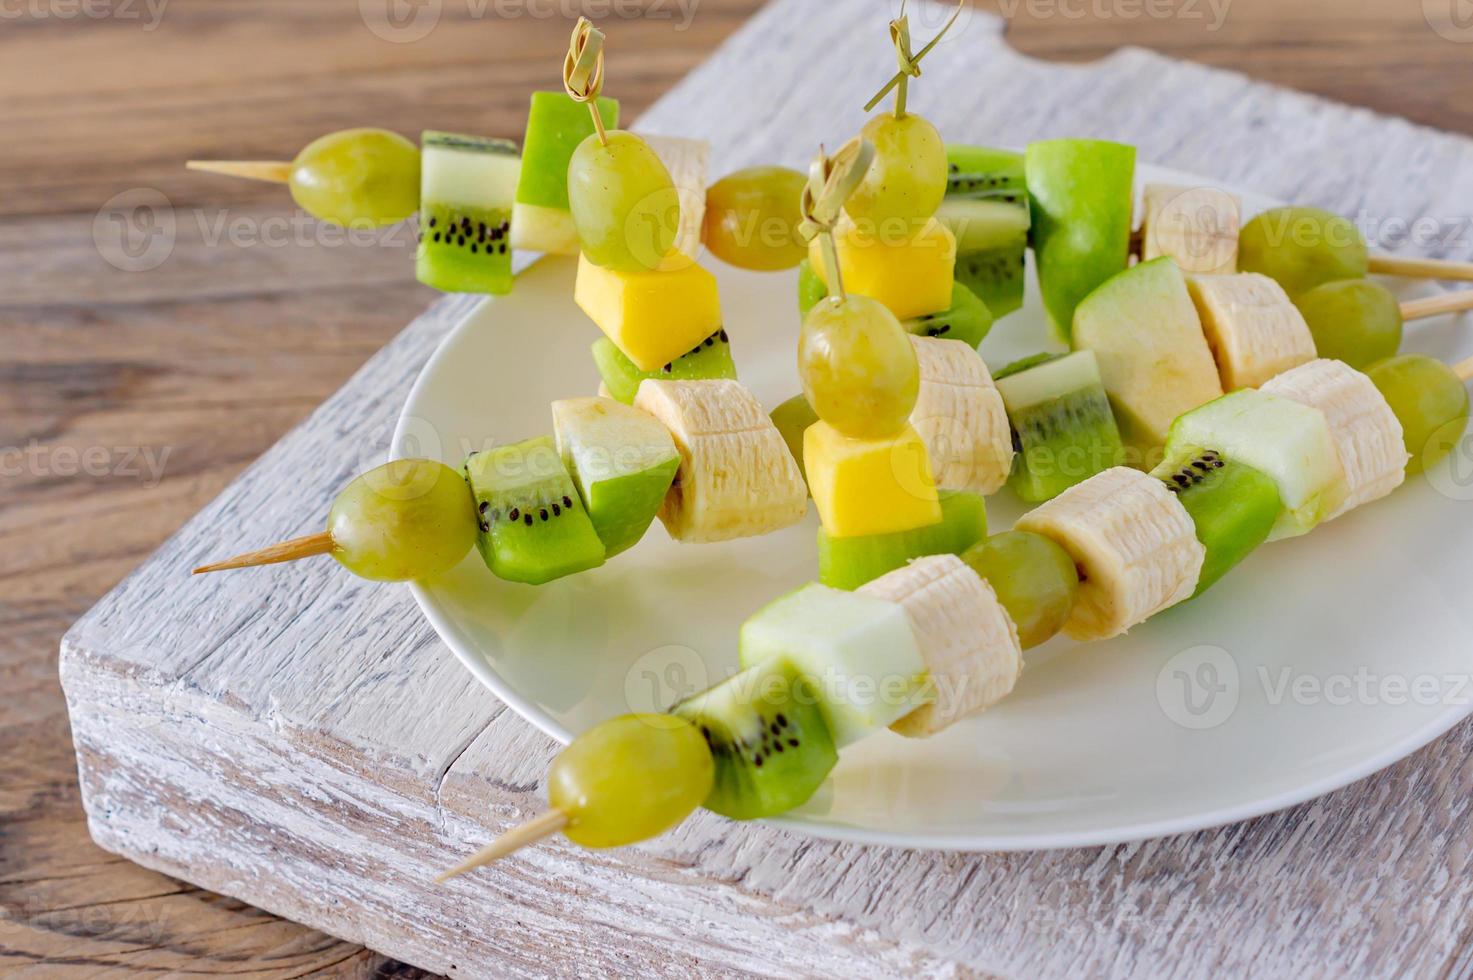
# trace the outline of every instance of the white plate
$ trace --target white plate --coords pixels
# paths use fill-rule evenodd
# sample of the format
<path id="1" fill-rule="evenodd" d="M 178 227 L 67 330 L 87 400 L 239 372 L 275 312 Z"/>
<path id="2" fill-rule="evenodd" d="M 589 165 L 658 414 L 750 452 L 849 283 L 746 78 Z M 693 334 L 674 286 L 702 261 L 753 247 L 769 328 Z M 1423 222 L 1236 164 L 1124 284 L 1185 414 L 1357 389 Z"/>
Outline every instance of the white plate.
<path id="1" fill-rule="evenodd" d="M 1013 695 L 989 712 L 924 742 L 885 733 L 846 749 L 830 781 L 810 803 L 777 823 L 810 835 L 923 848 L 1002 850 L 1105 844 L 1196 830 L 1254 816 L 1314 797 L 1378 770 L 1430 741 L 1468 714 L 1473 566 L 1472 482 L 1465 464 L 1413 479 L 1393 496 L 1303 538 L 1264 547 L 1202 600 L 1168 611 L 1125 637 L 1086 646 L 1059 639 L 1027 654 L 1027 670 Z M 762 604 L 816 576 L 815 515 L 779 534 L 721 545 L 679 545 L 656 523 L 643 543 L 600 569 L 536 588 L 493 578 L 475 553 L 447 576 L 412 588 L 429 621 L 470 671 L 518 713 L 559 741 L 619 712 L 658 709 L 734 669 L 738 625 Z M 598 333 L 572 302 L 573 262 L 547 258 L 523 272 L 512 295 L 484 303 L 447 337 L 410 394 L 393 443 L 398 455 L 432 455 L 457 466 L 467 451 L 550 431 L 549 400 L 594 393 L 599 381 L 587 349 Z M 752 274 L 707 261 L 717 276 L 741 378 L 769 408 L 797 391 L 795 273 Z M 1027 307 L 999 323 L 981 350 L 993 366 L 1050 346 L 1034 284 Z M 1473 352 L 1462 323 L 1446 318 L 1410 327 L 1408 348 L 1450 359 Z M 1005 491 L 988 501 L 993 531 L 1007 528 L 1024 508 Z M 1189 176 L 1143 167 L 1143 179 L 1199 184 Z M 1246 215 L 1274 203 L 1244 191 Z"/>

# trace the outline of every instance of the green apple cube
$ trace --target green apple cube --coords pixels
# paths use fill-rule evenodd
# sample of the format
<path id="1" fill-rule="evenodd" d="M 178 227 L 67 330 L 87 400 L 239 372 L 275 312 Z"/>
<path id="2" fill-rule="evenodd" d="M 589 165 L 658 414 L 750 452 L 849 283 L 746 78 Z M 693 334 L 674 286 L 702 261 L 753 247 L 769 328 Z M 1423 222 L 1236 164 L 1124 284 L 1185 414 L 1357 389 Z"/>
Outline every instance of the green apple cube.
<path id="1" fill-rule="evenodd" d="M 1181 416 L 1171 427 L 1166 457 L 1177 460 L 1192 452 L 1194 447 L 1207 447 L 1221 453 L 1226 460 L 1241 462 L 1269 477 L 1277 485 L 1282 508 L 1268 540 L 1274 540 L 1306 534 L 1342 504 L 1348 495 L 1347 482 L 1329 424 L 1322 412 L 1286 398 L 1251 389 L 1243 389 L 1216 399 Z"/>
<path id="2" fill-rule="evenodd" d="M 509 236 L 514 192 L 521 166 L 515 144 L 508 141 L 430 131 L 422 136 L 420 234 L 417 255 L 417 279 L 444 292 L 504 294 L 512 289 L 512 250 Z"/>
<path id="3" fill-rule="evenodd" d="M 580 248 L 569 208 L 567 175 L 571 158 L 578 145 L 596 130 L 588 106 L 574 101 L 563 92 L 539 91 L 532 94 L 523 147 L 523 167 L 516 187 L 510 240 L 515 248 L 546 253 L 576 255 Z M 616 100 L 600 97 L 597 101 L 598 111 L 606 129 L 617 128 L 620 106 Z"/>
<path id="4" fill-rule="evenodd" d="M 609 398 L 589 397 L 553 401 L 551 408 L 558 452 L 571 473 L 583 504 L 609 557 L 628 549 L 640 540 L 655 517 L 677 472 L 681 458 L 667 429 L 649 414 Z"/>
<path id="5" fill-rule="evenodd" d="M 773 657 L 784 657 L 813 682 L 836 746 L 842 747 L 898 720 L 925 702 L 928 673 L 905 610 L 898 604 L 812 583 L 770 603 L 744 623 L 740 632 L 740 661 L 744 670 Z"/>
<path id="6" fill-rule="evenodd" d="M 1171 258 L 1162 258 L 1142 263 L 1109 279 L 1080 303 L 1074 319 L 1074 347 L 1094 352 L 1103 384 L 1109 396 L 1123 440 L 1138 457 L 1132 463 L 1145 469 L 1156 464 L 1172 423 L 1180 415 L 1223 395 L 1220 376 L 1181 271 Z"/>
<path id="7" fill-rule="evenodd" d="M 1029 144 L 1025 156 L 1026 180 L 1032 206 L 1031 238 L 1044 305 L 1060 339 L 1069 342 L 1076 306 L 1106 280 L 1127 267 L 1133 220 L 1135 149 L 1128 145 L 1096 140 L 1060 139 Z"/>

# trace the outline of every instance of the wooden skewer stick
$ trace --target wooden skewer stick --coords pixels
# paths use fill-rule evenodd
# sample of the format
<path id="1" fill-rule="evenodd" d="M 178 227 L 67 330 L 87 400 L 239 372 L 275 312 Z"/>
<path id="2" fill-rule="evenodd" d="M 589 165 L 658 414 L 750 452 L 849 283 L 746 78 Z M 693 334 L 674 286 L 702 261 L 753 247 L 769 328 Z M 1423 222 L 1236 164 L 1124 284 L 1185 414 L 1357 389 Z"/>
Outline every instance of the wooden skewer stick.
<path id="1" fill-rule="evenodd" d="M 1401 313 L 1404 320 L 1409 321 L 1473 309 L 1473 290 L 1457 291 L 1410 301 L 1400 305 Z"/>
<path id="2" fill-rule="evenodd" d="M 1473 263 L 1421 258 L 1400 258 L 1373 254 L 1370 258 L 1369 270 L 1372 274 L 1416 278 L 1458 281 L 1473 281 Z"/>
<path id="3" fill-rule="evenodd" d="M 1452 366 L 1453 371 L 1465 384 L 1473 380 L 1473 356 Z"/>
<path id="4" fill-rule="evenodd" d="M 186 168 L 190 170 L 231 176 L 254 180 L 283 184 L 289 183 L 294 163 L 287 161 L 187 161 Z"/>
<path id="5" fill-rule="evenodd" d="M 329 532 L 324 532 L 297 538 L 220 562 L 195 568 L 193 574 L 198 574 L 293 561 L 302 558 L 331 553 L 335 546 Z"/>
<path id="6" fill-rule="evenodd" d="M 568 816 L 560 810 L 551 810 L 510 830 L 459 864 L 437 876 L 435 882 L 441 883 L 470 871 L 490 864 L 522 848 L 534 843 L 563 829 L 568 823 Z"/>

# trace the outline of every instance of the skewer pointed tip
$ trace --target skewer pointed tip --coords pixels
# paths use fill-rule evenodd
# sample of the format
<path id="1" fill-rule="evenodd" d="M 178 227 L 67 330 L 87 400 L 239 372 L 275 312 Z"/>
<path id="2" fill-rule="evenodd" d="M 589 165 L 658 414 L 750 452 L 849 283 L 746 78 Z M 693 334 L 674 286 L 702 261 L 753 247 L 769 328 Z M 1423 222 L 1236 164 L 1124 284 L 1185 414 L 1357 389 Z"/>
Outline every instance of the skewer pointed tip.
<path id="1" fill-rule="evenodd" d="M 317 555 L 330 553 L 335 547 L 329 532 L 320 533 L 297 538 L 218 562 L 194 568 L 192 574 L 202 574 L 226 570 L 286 562 Z"/>
<path id="2" fill-rule="evenodd" d="M 568 822 L 568 816 L 560 810 L 551 810 L 508 831 L 483 848 L 453 867 L 437 875 L 433 881 L 438 884 L 494 862 L 564 828 Z"/>
<path id="3" fill-rule="evenodd" d="M 288 161 L 208 161 L 195 160 L 185 162 L 188 170 L 283 184 L 290 181 L 293 164 Z"/>

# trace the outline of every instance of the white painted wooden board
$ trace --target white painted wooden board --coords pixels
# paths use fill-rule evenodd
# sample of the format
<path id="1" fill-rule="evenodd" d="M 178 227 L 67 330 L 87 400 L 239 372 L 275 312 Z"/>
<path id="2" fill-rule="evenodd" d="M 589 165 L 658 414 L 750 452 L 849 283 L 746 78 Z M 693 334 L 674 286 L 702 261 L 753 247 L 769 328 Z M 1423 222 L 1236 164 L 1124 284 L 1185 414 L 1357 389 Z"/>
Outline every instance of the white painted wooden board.
<path id="1" fill-rule="evenodd" d="M 952 855 L 824 843 L 700 814 L 667 840 L 597 855 L 555 842 L 440 889 L 428 884 L 433 871 L 541 806 L 541 778 L 556 747 L 482 690 L 439 643 L 404 590 L 357 581 L 326 560 L 192 580 L 188 568 L 224 553 L 316 530 L 336 489 L 384 453 L 399 406 L 434 345 L 474 301 L 448 297 L 411 326 L 75 626 L 63 642 L 62 669 L 92 834 L 106 849 L 431 970 L 461 975 L 992 974 L 1003 976 L 1468 975 L 1473 967 L 1468 943 L 1473 725 L 1464 725 L 1400 765 L 1309 805 L 1218 831 L 1125 846 L 1032 854 Z M 1438 220 L 1452 229 L 1473 199 L 1473 142 L 1135 50 L 1080 68 L 1022 60 L 1001 42 L 999 21 L 975 14 L 928 60 L 910 101 L 952 140 L 1016 145 L 1051 135 L 1099 136 L 1137 143 L 1143 159 L 1360 217 Z M 824 0 L 779 0 L 646 114 L 641 130 L 711 139 L 716 173 L 763 161 L 802 165 L 820 139 L 834 146 L 862 124 L 861 106 L 892 62 L 884 24 L 891 8 L 874 0 Z M 921 38 L 939 21 L 934 13 L 914 17 Z M 1422 251 L 1468 256 L 1466 235 L 1455 248 Z"/>

